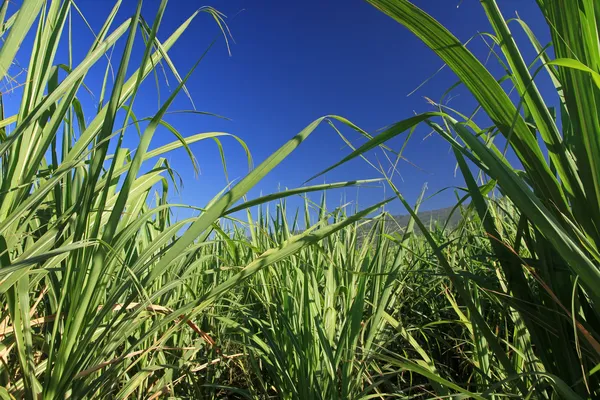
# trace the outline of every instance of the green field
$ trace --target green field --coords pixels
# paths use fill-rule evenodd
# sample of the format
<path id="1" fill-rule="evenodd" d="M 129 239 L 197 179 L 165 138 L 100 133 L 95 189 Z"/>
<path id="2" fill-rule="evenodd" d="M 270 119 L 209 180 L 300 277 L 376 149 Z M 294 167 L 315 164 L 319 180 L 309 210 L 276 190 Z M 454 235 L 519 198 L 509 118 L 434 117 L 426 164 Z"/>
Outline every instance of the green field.
<path id="1" fill-rule="evenodd" d="M 332 115 L 310 122 L 275 153 L 257 163 L 245 177 L 218 193 L 202 208 L 169 203 L 176 176 L 164 155 L 177 148 L 194 160 L 189 144 L 205 140 L 235 139 L 251 157 L 243 139 L 215 131 L 184 137 L 164 120 L 176 97 L 187 95 L 186 82 L 193 73 L 180 73 L 168 53 L 196 17 L 211 20 L 226 38 L 229 33 L 222 14 L 210 7 L 202 8 L 162 41 L 156 37 L 168 1 L 162 0 L 152 21 L 141 18 L 141 9 L 122 23 L 116 16 L 122 1 L 106 2 L 114 6 L 81 63 L 71 65 L 57 59 L 59 45 L 73 48 L 69 19 L 78 15 L 77 3 L 67 0 L 4 1 L 0 5 L 0 73 L 4 80 L 20 85 L 19 111 L 11 116 L 0 110 L 0 399 L 248 398 L 321 399 L 595 399 L 600 398 L 600 18 L 598 0 L 537 0 L 553 41 L 541 44 L 523 18 L 504 19 L 495 0 L 480 0 L 489 21 L 490 52 L 505 68 L 506 75 L 494 76 L 454 35 L 408 0 L 367 0 L 434 51 L 478 102 L 476 110 L 453 110 L 442 101 L 432 104 L 431 111 L 387 126 L 383 131 L 369 134 L 347 119 Z M 305 186 L 251 199 L 246 194 L 296 149 L 320 124 L 358 131 L 367 140 L 331 169 L 379 148 L 399 158 L 403 150 L 391 148 L 391 140 L 424 124 L 447 141 L 465 183 L 454 208 L 426 213 L 419 212 L 420 202 L 409 204 L 382 167 L 378 181 L 388 185 L 392 198 L 351 212 L 349 206 L 326 210 L 324 190 L 373 183 L 369 180 Z M 138 121 L 133 106 L 143 81 L 155 79 L 159 67 L 174 76 L 175 84 L 156 114 Z M 84 109 L 79 99 L 89 79 L 103 80 L 97 110 Z M 317 205 L 306 198 L 303 209 L 287 209 L 286 198 L 312 192 L 323 197 Z M 150 144 L 158 128 L 171 130 L 173 142 L 157 148 Z M 552 97 L 543 98 L 533 78 L 544 73 L 553 86 Z M 393 217 L 380 210 L 393 200 L 406 208 L 405 217 Z M 137 148 L 124 148 L 123 135 L 139 128 Z M 535 47 L 537 62 L 527 65 L 520 48 Z M 27 35 L 35 38 L 30 55 L 18 51 Z M 174 210 L 186 206 L 192 216 L 176 220 Z M 112 71 L 105 61 L 111 51 L 119 52 Z M 25 75 L 14 76 L 17 54 Z M 526 42 L 515 42 L 511 29 L 525 35 Z"/>

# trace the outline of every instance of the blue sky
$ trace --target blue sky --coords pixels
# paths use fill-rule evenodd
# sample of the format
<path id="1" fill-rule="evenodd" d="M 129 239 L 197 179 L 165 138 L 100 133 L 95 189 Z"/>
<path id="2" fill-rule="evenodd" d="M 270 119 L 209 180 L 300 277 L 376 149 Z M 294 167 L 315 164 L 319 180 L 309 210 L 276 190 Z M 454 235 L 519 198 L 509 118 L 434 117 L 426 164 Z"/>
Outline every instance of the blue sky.
<path id="1" fill-rule="evenodd" d="M 419 112 L 431 110 L 424 97 L 436 100 L 456 81 L 450 70 L 443 70 L 413 95 L 406 96 L 441 67 L 441 61 L 406 29 L 365 2 L 352 0 L 307 0 L 303 1 L 229 0 L 211 1 L 171 0 L 158 37 L 164 39 L 199 6 L 210 5 L 225 13 L 234 39 L 230 57 L 215 22 L 206 14 L 198 18 L 170 54 L 181 73 L 185 74 L 214 38 L 219 38 L 192 77 L 188 86 L 198 109 L 226 116 L 231 121 L 203 116 L 172 115 L 167 118 L 184 136 L 209 131 L 223 131 L 237 135 L 248 144 L 256 163 L 261 161 L 313 120 L 327 114 L 341 115 L 370 132 Z M 462 181 L 454 176 L 454 161 L 447 144 L 435 135 L 427 136 L 429 130 L 422 126 L 415 133 L 404 154 L 414 165 L 402 161 L 398 167 L 402 177 L 394 180 L 409 201 L 415 200 L 424 183 L 428 184 L 428 195 L 445 187 L 461 185 Z M 301 185 L 307 178 L 331 165 L 350 152 L 332 129 L 323 125 L 292 155 L 263 180 L 250 196 Z M 197 179 L 183 150 L 175 152 L 167 157 L 186 183 L 181 194 L 172 200 L 202 206 L 226 184 L 216 145 L 205 141 L 191 146 L 201 166 L 201 174 Z M 421 0 L 413 2 L 426 10 L 464 41 L 477 33 L 490 30 L 479 2 L 474 0 Z M 318 183 L 378 177 L 378 173 L 359 159 L 341 167 L 314 181 Z M 534 0 L 501 0 L 500 5 L 506 16 L 514 16 L 516 11 L 546 38 Z M 112 6 L 113 0 L 79 0 L 78 4 L 92 26 L 98 30 Z M 223 140 L 230 177 L 239 178 L 247 172 L 245 156 L 240 146 L 233 140 Z M 153 114 L 158 108 L 157 93 L 150 78 L 135 106 L 137 117 Z M 87 50 L 91 37 L 80 21 L 74 23 L 76 58 Z M 457 89 L 450 106 L 469 113 L 475 105 L 465 89 Z M 365 206 L 384 198 L 383 188 L 361 188 L 358 201 Z M 430 209 L 451 205 L 455 195 L 449 190 L 427 201 L 423 208 Z M 348 190 L 329 193 L 329 206 L 336 206 L 344 192 L 350 201 L 356 199 L 356 190 Z M 122 21 L 134 12 L 136 1 L 126 0 L 117 20 Z M 173 135 L 161 129 L 152 144 L 152 148 L 174 140 Z M 482 60 L 487 56 L 487 48 L 479 38 L 469 46 Z M 143 16 L 152 19 L 159 0 L 145 0 Z M 182 95 L 172 109 L 190 109 L 189 101 Z M 103 67 L 97 69 L 90 84 L 92 88 L 101 83 Z M 357 134 L 344 128 L 343 132 L 357 145 L 363 142 Z M 388 208 L 395 213 L 405 213 L 397 201 Z M 166 99 L 168 88 L 161 83 L 161 100 Z M 502 73 L 496 62 L 489 62 L 493 72 Z M 381 153 L 375 153 L 369 158 L 386 162 Z M 140 56 L 142 49 L 141 40 L 137 48 Z"/>

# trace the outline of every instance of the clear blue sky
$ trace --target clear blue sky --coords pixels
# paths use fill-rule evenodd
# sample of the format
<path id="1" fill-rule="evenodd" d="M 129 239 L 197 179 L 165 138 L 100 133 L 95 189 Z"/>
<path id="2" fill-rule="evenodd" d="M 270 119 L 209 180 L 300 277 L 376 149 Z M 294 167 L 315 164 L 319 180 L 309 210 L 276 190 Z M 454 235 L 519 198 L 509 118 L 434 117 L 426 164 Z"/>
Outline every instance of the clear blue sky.
<path id="1" fill-rule="evenodd" d="M 326 114 L 338 114 L 349 119 L 370 132 L 419 112 L 431 110 L 423 96 L 436 100 L 456 80 L 450 70 L 444 70 L 411 97 L 406 96 L 441 67 L 441 61 L 406 29 L 365 2 L 354 0 L 307 0 L 303 1 L 257 0 L 223 0 L 217 1 L 171 0 L 159 36 L 164 39 L 199 6 L 210 5 L 225 13 L 235 41 L 229 56 L 221 36 L 188 84 L 198 110 L 213 112 L 228 117 L 231 121 L 195 116 L 172 116 L 167 119 L 185 135 L 218 130 L 238 135 L 249 145 L 256 163 L 260 162 L 314 119 Z M 424 183 L 428 183 L 428 195 L 445 187 L 463 184 L 454 174 L 454 161 L 447 144 L 435 134 L 423 140 L 430 130 L 423 127 L 417 130 L 404 155 L 418 167 L 402 162 L 399 169 L 404 179 L 396 179 L 397 185 L 410 201 L 414 201 Z M 275 191 L 280 187 L 297 187 L 306 179 L 347 155 L 349 150 L 331 128 L 323 126 L 287 160 L 263 180 L 253 195 Z M 168 157 L 185 182 L 183 194 L 173 199 L 201 206 L 225 185 L 216 146 L 211 141 L 192 145 L 203 173 L 196 179 L 184 151 L 177 151 Z M 479 2 L 474 0 L 415 0 L 416 4 L 430 13 L 464 41 L 479 32 L 490 30 Z M 218 28 L 208 14 L 199 17 L 170 54 L 183 75 L 218 33 Z M 378 177 L 378 173 L 358 159 L 320 178 L 313 183 Z M 500 0 L 500 4 L 506 16 L 514 16 L 516 11 L 535 28 L 541 27 L 541 18 L 533 0 Z M 110 9 L 113 0 L 79 0 L 78 4 L 95 30 L 100 26 Z M 225 139 L 224 143 L 231 178 L 240 178 L 247 170 L 244 153 L 235 141 Z M 149 115 L 158 108 L 155 91 L 150 81 L 145 87 L 144 96 L 136 102 L 136 115 Z M 469 113 L 474 105 L 465 89 L 458 89 L 450 105 Z M 382 188 L 360 189 L 360 203 L 364 206 L 381 200 L 384 195 Z M 82 53 L 88 48 L 91 37 L 79 22 L 75 22 L 76 44 Z M 451 205 L 455 196 L 449 191 L 428 201 L 423 207 L 429 209 Z M 126 0 L 119 16 L 119 22 L 134 13 L 136 0 Z M 158 5 L 159 0 L 146 0 L 143 16 L 151 20 Z M 482 59 L 487 55 L 486 46 L 477 38 L 469 47 Z M 156 136 L 152 148 L 175 139 L 163 129 Z M 189 109 L 189 104 L 183 95 L 175 104 L 174 109 Z M 330 206 L 338 205 L 342 191 L 330 193 Z M 393 212 L 405 213 L 397 201 L 388 208 Z M 362 143 L 358 135 L 346 130 L 356 145 Z M 346 190 L 349 199 L 355 200 L 356 191 Z M 502 73 L 496 62 L 490 62 L 495 72 Z M 546 39 L 547 33 L 542 29 L 539 34 Z M 381 152 L 370 156 L 374 161 Z M 165 99 L 166 87 L 160 95 Z"/>

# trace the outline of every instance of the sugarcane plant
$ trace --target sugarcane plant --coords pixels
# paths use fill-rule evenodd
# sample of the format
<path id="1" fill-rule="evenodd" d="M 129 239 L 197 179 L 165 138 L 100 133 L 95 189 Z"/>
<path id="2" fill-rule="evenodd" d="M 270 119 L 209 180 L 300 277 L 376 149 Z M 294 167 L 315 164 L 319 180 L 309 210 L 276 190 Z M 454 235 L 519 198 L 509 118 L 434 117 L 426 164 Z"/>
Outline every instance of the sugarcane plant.
<path id="1" fill-rule="evenodd" d="M 486 289 L 458 273 L 458 268 L 443 250 L 437 252 L 439 261 L 457 289 L 459 295 L 455 300 L 468 310 L 467 318 L 490 356 L 497 360 L 503 374 L 495 377 L 488 373 L 483 359 L 476 364 L 482 376 L 477 386 L 479 393 L 490 393 L 498 389 L 525 397 L 595 398 L 599 395 L 600 383 L 597 373 L 600 357 L 600 252 L 600 203 L 600 3 L 593 0 L 536 0 L 545 21 L 552 42 L 544 46 L 523 19 L 504 17 L 496 0 L 480 0 L 492 30 L 482 37 L 506 74 L 497 77 L 457 38 L 439 22 L 408 0 L 366 0 L 372 5 L 401 24 L 427 45 L 456 75 L 459 81 L 449 90 L 464 86 L 477 102 L 477 108 L 471 112 L 456 110 L 439 101 L 432 112 L 416 115 L 396 124 L 411 127 L 423 122 L 448 141 L 453 150 L 471 202 L 470 207 L 476 211 L 493 250 L 492 262 L 499 267 L 499 277 L 507 289 L 499 294 L 511 311 L 511 346 L 496 335 L 477 306 L 476 289 Z M 397 130 L 382 133 L 354 151 L 335 166 L 354 158 L 404 132 Z M 516 214 L 512 220 L 497 220 L 491 202 L 498 194 L 511 201 Z M 542 73 L 549 77 L 552 96 L 544 97 L 538 85 Z M 529 65 L 525 60 L 525 46 L 533 46 L 536 55 Z M 523 30 L 529 43 L 516 43 L 514 30 Z M 428 243 L 441 250 L 443 244 L 426 234 Z M 500 83 L 510 82 L 511 87 L 506 91 Z"/>
<path id="2" fill-rule="evenodd" d="M 279 247 L 255 256 L 236 275 L 214 287 L 203 287 L 184 303 L 176 296 L 195 276 L 183 273 L 198 263 L 199 249 L 215 240 L 213 231 L 220 219 L 266 201 L 309 191 L 353 185 L 358 182 L 344 182 L 281 192 L 235 206 L 265 175 L 298 147 L 326 117 L 316 120 L 236 183 L 216 192 L 213 200 L 201 208 L 169 203 L 169 195 L 178 182 L 164 154 L 181 147 L 197 165 L 190 144 L 206 140 L 220 141 L 229 137 L 237 140 L 252 161 L 243 140 L 223 132 L 204 132 L 185 137 L 164 119 L 179 93 L 189 94 L 186 84 L 209 50 L 196 54 L 197 61 L 188 73 L 180 75 L 168 53 L 201 14 L 210 16 L 227 41 L 228 30 L 222 14 L 209 6 L 198 9 L 163 41 L 156 37 L 169 2 L 162 0 L 152 20 L 143 19 L 140 0 L 133 15 L 119 23 L 123 1 L 116 1 L 81 61 L 75 64 L 72 19 L 84 18 L 73 0 L 25 0 L 16 5 L 6 0 L 0 6 L 0 74 L 5 85 L 0 119 L 0 299 L 0 395 L 4 398 L 76 398 L 95 397 L 126 398 L 137 392 L 154 398 L 164 394 L 182 380 L 173 357 L 195 364 L 219 350 L 192 321 L 215 299 L 270 264 L 354 222 L 378 207 L 374 206 L 339 223 L 290 238 Z M 176 83 L 155 114 L 139 119 L 133 111 L 144 79 L 157 72 L 158 67 L 170 72 Z M 86 82 L 103 64 L 105 72 L 95 108 L 82 99 L 88 89 Z M 152 139 L 160 128 L 174 135 L 174 142 L 152 149 Z M 173 344 L 182 330 L 192 329 L 201 341 L 179 346 Z M 188 207 L 196 216 L 180 220 L 171 218 L 174 207 Z M 19 106 L 15 115 L 3 114 L 8 101 Z M 140 59 L 131 56 L 136 45 L 144 51 Z M 69 50 L 65 60 L 57 50 L 61 45 Z M 340 117 L 327 117 L 349 125 L 353 125 Z M 199 347 L 197 352 L 188 351 L 191 344 Z M 134 140 L 134 149 L 123 147 Z M 193 110 L 191 114 L 210 114 Z"/>

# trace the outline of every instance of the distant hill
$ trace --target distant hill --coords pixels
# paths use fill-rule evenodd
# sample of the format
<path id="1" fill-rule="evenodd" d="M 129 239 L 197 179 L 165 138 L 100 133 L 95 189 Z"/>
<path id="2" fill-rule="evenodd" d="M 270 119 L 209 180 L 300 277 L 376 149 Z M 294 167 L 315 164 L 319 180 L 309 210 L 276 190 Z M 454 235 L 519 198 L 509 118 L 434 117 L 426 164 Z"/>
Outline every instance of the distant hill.
<path id="1" fill-rule="evenodd" d="M 458 209 L 451 213 L 454 206 L 450 207 L 427 211 L 418 212 L 418 216 L 426 227 L 433 227 L 437 225 L 441 227 L 447 223 L 447 229 L 455 228 L 462 219 L 462 215 Z M 406 214 L 407 215 L 399 215 L 391 216 L 393 221 L 388 220 L 386 226 L 386 231 L 389 233 L 396 231 L 403 231 L 406 227 L 410 219 L 410 215 Z M 364 231 L 367 232 L 371 225 L 371 223 L 364 225 Z M 420 231 L 416 225 L 414 230 L 418 232 Z"/>
<path id="2" fill-rule="evenodd" d="M 419 212 L 418 216 L 426 227 L 433 226 L 437 223 L 438 225 L 442 226 L 448 222 L 448 228 L 456 227 L 462 218 L 460 210 L 457 210 L 451 215 L 453 207 L 454 206 L 440 209 Z M 410 215 L 398 215 L 393 217 L 397 224 L 402 227 L 406 227 L 410 219 Z"/>

